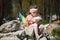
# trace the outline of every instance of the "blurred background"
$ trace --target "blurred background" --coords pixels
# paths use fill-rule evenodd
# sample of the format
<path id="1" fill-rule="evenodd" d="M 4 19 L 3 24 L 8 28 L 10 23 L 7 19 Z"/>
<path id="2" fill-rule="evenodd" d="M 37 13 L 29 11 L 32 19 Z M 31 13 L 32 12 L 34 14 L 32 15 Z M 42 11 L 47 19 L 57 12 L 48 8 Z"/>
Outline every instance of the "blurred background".
<path id="1" fill-rule="evenodd" d="M 39 12 L 42 16 L 43 20 L 45 20 L 49 22 L 52 22 L 54 20 L 60 20 L 60 0 L 0 0 L 0 26 L 2 23 L 3 18 L 7 17 L 8 16 L 14 17 L 17 18 L 19 14 L 19 12 L 23 12 L 23 14 L 26 18 L 26 16 L 28 13 L 28 12 L 30 5 L 37 5 L 38 9 L 39 7 Z M 55 18 L 54 19 L 54 17 L 55 17 Z"/>

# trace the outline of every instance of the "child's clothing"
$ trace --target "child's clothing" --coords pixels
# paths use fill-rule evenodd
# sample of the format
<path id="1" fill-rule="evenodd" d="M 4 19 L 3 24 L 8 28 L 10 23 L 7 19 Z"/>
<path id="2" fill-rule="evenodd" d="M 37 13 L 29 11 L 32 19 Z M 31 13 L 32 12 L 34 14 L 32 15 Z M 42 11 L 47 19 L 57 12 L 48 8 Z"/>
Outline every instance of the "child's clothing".
<path id="1" fill-rule="evenodd" d="M 32 23 L 29 27 L 25 27 L 26 34 L 30 36 L 32 35 L 34 29 L 34 33 L 36 34 L 36 37 L 40 36 L 38 35 L 38 31 L 37 26 L 38 26 L 35 22 L 33 25 Z"/>
<path id="2" fill-rule="evenodd" d="M 30 26 L 26 28 L 26 34 L 27 32 L 30 36 L 33 32 L 33 30 L 37 39 L 39 38 L 41 34 L 40 29 L 44 27 L 40 26 L 40 24 L 38 22 L 43 19 L 39 16 L 35 17 L 33 17 L 30 15 L 28 15 L 27 18 L 27 25 Z"/>
<path id="3" fill-rule="evenodd" d="M 31 14 L 27 16 L 26 19 L 26 26 L 28 26 L 32 24 L 33 23 L 32 20 L 33 16 Z"/>

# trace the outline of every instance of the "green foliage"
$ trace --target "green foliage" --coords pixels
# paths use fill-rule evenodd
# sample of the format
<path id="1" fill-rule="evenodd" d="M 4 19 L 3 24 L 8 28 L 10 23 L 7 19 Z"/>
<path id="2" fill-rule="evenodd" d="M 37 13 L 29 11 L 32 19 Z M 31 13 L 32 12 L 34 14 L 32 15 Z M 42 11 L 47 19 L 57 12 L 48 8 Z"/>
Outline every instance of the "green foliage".
<path id="1" fill-rule="evenodd" d="M 56 40 L 60 40 L 60 28 L 55 28 L 54 30 L 53 28 L 52 34 L 55 38 Z"/>
<path id="2" fill-rule="evenodd" d="M 50 22 L 46 21 L 43 21 L 42 19 L 41 24 L 48 24 Z"/>

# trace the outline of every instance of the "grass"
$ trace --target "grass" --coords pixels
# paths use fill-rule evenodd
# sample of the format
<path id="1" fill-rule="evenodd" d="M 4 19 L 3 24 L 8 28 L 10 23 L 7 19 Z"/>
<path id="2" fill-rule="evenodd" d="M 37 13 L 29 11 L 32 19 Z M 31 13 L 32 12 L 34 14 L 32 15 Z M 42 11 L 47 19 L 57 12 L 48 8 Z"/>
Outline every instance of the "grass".
<path id="1" fill-rule="evenodd" d="M 46 21 L 43 21 L 42 19 L 41 24 L 48 24 L 50 22 Z"/>

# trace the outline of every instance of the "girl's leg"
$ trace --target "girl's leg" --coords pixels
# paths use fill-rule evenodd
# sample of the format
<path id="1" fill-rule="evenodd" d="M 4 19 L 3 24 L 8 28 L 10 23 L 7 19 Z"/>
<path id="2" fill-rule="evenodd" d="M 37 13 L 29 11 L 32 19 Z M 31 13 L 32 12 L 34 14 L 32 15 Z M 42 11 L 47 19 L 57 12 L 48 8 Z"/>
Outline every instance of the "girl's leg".
<path id="1" fill-rule="evenodd" d="M 40 39 L 39 38 L 37 26 L 34 27 L 34 31 L 36 38 L 36 40 Z"/>

